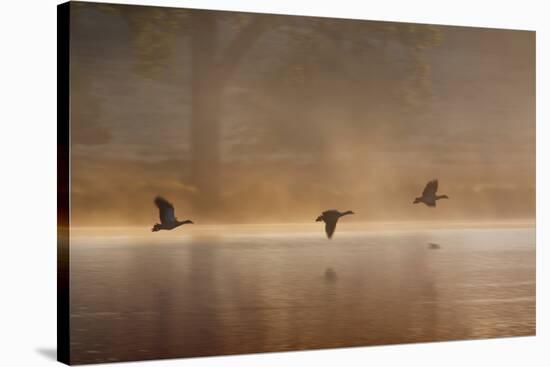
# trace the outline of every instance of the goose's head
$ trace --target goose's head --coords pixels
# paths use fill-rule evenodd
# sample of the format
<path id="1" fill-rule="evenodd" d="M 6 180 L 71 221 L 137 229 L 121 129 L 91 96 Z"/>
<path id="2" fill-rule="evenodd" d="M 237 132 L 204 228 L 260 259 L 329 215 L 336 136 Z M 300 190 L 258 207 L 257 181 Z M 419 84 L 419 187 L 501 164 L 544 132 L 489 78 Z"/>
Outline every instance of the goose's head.
<path id="1" fill-rule="evenodd" d="M 152 229 L 152 232 L 156 232 L 160 230 L 161 229 L 161 225 L 159 224 L 155 224 Z"/>
<path id="2" fill-rule="evenodd" d="M 413 203 L 413 204 L 417 204 L 417 203 L 421 202 L 420 198 L 415 198 L 414 202 Z"/>

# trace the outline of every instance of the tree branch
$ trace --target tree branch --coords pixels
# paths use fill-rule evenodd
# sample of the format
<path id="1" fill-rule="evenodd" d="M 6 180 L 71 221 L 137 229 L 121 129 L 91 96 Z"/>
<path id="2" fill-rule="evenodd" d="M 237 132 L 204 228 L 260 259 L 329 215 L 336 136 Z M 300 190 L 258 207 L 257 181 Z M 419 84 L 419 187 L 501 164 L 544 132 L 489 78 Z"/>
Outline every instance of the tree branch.
<path id="1" fill-rule="evenodd" d="M 245 53 L 259 37 L 270 22 L 265 17 L 255 16 L 239 33 L 226 48 L 221 54 L 221 58 L 218 63 L 221 72 L 220 78 L 222 82 L 226 81 L 235 71 L 240 61 Z"/>

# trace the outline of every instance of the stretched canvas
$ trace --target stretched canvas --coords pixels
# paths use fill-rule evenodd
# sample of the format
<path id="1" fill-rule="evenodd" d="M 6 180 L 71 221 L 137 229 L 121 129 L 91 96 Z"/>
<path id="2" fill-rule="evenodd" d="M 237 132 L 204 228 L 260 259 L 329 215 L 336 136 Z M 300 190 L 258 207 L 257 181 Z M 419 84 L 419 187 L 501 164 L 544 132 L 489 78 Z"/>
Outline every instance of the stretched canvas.
<path id="1" fill-rule="evenodd" d="M 300 350 L 535 335 L 535 31 L 466 27 L 79 2 L 69 2 L 58 6 L 58 353 L 60 361 L 73 364 Z"/>

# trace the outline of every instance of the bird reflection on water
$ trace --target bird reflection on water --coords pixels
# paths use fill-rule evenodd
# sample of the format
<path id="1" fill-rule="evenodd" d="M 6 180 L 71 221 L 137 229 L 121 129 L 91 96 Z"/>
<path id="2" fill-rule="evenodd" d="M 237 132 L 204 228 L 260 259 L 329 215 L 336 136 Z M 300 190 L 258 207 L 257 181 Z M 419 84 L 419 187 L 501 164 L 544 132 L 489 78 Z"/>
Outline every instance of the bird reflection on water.
<path id="1" fill-rule="evenodd" d="M 330 267 L 326 269 L 324 275 L 325 280 L 330 283 L 336 282 L 338 278 L 336 271 L 332 268 L 331 269 Z"/>
<path id="2" fill-rule="evenodd" d="M 72 355 L 74 363 L 96 362 L 277 351 L 507 336 L 532 335 L 535 330 L 535 241 L 533 228 L 511 229 L 451 229 L 374 232 L 350 230 L 349 223 L 340 227 L 337 237 L 329 244 L 314 223 L 282 233 L 281 227 L 264 228 L 260 231 L 217 229 L 208 229 L 208 236 L 196 233 L 197 226 L 189 229 L 184 236 L 173 231 L 153 234 L 146 231 L 124 236 L 74 233 L 71 244 L 71 283 L 76 284 L 71 295 Z M 434 256 L 425 247 L 429 242 L 445 244 L 445 250 Z"/>

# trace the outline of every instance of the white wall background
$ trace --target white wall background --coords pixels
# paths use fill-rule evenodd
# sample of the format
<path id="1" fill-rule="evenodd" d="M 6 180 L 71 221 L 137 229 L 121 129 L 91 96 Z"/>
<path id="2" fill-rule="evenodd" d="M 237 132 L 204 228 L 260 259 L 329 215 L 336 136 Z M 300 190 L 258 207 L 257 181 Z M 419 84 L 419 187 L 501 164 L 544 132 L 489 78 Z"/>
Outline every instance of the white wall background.
<path id="1" fill-rule="evenodd" d="M 0 94 L 0 231 L 0 366 L 38 366 L 55 365 L 56 331 L 56 55 L 56 0 L 14 1 L 2 3 L 0 14 Z M 550 211 L 548 189 L 550 178 L 548 170 L 550 131 L 548 124 L 549 79 L 550 57 L 549 13 L 545 1 L 529 0 L 501 1 L 491 0 L 395 0 L 363 1 L 343 0 L 326 2 L 307 0 L 159 0 L 141 1 L 113 1 L 115 2 L 306 15 L 429 23 L 537 30 L 537 309 L 537 333 L 535 337 L 361 348 L 239 356 L 142 362 L 128 365 L 205 367 L 216 366 L 240 367 L 257 366 L 378 366 L 382 365 L 431 366 L 548 366 L 550 361 L 548 266 L 550 252 L 543 249 L 550 238 L 548 217 Z"/>

